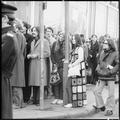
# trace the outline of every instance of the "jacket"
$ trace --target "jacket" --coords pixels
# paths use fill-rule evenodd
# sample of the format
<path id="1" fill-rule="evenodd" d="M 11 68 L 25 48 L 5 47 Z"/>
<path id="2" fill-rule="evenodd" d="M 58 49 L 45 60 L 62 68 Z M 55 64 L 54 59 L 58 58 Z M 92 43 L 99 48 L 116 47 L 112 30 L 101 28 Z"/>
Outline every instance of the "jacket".
<path id="1" fill-rule="evenodd" d="M 17 56 L 17 60 L 12 73 L 13 73 L 13 76 L 11 78 L 11 85 L 15 87 L 25 87 L 25 79 L 24 64 L 25 54 L 26 40 L 23 34 L 19 32 L 15 34 L 17 35 L 16 36 L 18 40 L 18 45 L 17 50 L 18 48 Z"/>
<path id="2" fill-rule="evenodd" d="M 96 69 L 98 75 L 98 79 L 101 80 L 115 80 L 116 74 L 119 68 L 119 62 L 118 55 L 117 51 L 111 51 L 113 50 L 110 51 L 106 53 L 103 51 L 102 51 L 100 55 L 99 62 Z M 108 68 L 108 65 L 111 65 L 112 67 L 112 69 Z"/>
<path id="3" fill-rule="evenodd" d="M 53 44 L 51 51 L 51 60 L 53 64 L 57 64 L 58 67 L 63 67 L 63 61 L 62 61 L 65 57 L 65 51 L 64 40 L 61 44 L 60 41 L 55 41 Z"/>

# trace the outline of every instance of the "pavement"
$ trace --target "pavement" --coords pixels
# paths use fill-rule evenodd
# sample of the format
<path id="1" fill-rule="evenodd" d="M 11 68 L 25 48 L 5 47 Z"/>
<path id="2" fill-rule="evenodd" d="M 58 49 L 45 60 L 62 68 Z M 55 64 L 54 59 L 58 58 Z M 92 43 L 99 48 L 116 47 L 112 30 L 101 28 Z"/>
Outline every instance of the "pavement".
<path id="1" fill-rule="evenodd" d="M 41 111 L 40 106 L 32 105 L 28 105 L 24 108 L 20 109 L 13 109 L 13 119 L 59 119 L 82 118 L 88 116 L 88 117 L 94 114 L 95 114 L 95 112 L 92 106 L 94 104 L 95 106 L 95 98 L 93 92 L 93 88 L 94 90 L 95 85 L 87 85 L 87 105 L 83 107 L 73 108 L 64 108 L 63 105 L 55 105 L 49 104 L 55 99 L 53 98 L 49 99 L 45 99 L 44 104 L 44 109 L 42 110 Z M 116 84 L 115 87 L 115 97 L 116 101 L 117 109 L 119 109 L 119 84 Z M 107 86 L 106 86 L 103 91 L 102 93 L 104 101 L 106 101 L 106 99 L 108 95 Z M 119 117 L 118 113 L 116 113 L 116 108 L 115 108 L 113 116 L 116 114 L 118 115 L 118 119 Z"/>

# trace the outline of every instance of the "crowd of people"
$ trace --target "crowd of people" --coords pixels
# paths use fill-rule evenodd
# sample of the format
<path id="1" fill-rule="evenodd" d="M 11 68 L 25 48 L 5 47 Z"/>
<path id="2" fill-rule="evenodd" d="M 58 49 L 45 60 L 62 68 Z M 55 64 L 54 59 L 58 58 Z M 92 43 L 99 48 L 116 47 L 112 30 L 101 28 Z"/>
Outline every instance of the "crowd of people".
<path id="1" fill-rule="evenodd" d="M 2 13 L 2 103 L 3 101 L 2 112 L 3 118 L 12 118 L 12 107 L 21 109 L 27 105 L 34 104 L 39 106 L 40 100 L 40 88 L 41 84 L 40 71 L 40 48 L 41 44 L 40 31 L 40 26 L 33 26 L 33 27 L 26 22 L 20 20 L 13 17 L 13 13 L 6 13 L 5 9 L 11 10 L 16 11 L 17 9 L 8 5 L 3 4 Z M 77 34 L 69 34 L 69 57 L 68 74 L 68 78 L 66 86 L 66 91 L 68 100 L 66 105 L 63 107 L 72 107 L 72 90 L 71 86 L 72 82 L 72 77 L 77 78 L 81 77 L 82 79 L 85 75 L 86 84 L 92 84 L 96 85 L 94 92 L 96 100 L 96 106 L 94 106 L 95 109 L 105 111 L 103 110 L 107 109 L 106 114 L 112 114 L 112 108 L 114 105 L 114 84 L 116 77 L 117 72 L 118 74 L 118 65 L 119 61 L 118 56 L 119 43 L 118 45 L 119 38 L 115 45 L 115 40 L 110 37 L 107 33 L 99 38 L 94 34 L 88 39 L 85 38 L 84 34 L 80 34 L 76 33 Z M 43 53 L 44 51 L 43 63 L 44 69 L 43 73 L 44 79 L 44 83 L 45 99 L 50 99 L 53 95 L 56 99 L 50 104 L 59 104 L 59 105 L 63 104 L 63 68 L 65 57 L 65 34 L 62 30 L 55 33 L 52 27 L 45 27 L 44 32 L 44 37 L 43 41 L 44 47 Z M 105 106 L 103 101 L 101 95 L 103 88 L 106 83 L 109 87 L 109 96 L 107 100 L 107 107 Z M 50 83 L 51 74 L 56 68 L 60 78 L 60 82 L 52 86 Z M 12 95 L 11 92 L 11 87 L 12 89 Z"/>

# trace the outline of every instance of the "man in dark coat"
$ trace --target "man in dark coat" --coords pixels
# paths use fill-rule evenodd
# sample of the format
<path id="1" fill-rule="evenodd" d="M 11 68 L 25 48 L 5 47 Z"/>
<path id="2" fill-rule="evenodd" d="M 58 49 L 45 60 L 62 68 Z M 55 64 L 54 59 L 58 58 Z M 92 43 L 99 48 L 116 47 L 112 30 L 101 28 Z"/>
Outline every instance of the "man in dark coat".
<path id="1" fill-rule="evenodd" d="M 24 26 L 26 30 L 24 34 L 24 35 L 26 39 L 26 51 L 25 64 L 25 77 L 26 87 L 23 88 L 23 97 L 25 102 L 28 102 L 30 98 L 31 94 L 31 88 L 32 87 L 28 86 L 28 79 L 29 73 L 30 59 L 27 58 L 27 55 L 30 53 L 31 43 L 32 42 L 34 37 L 30 34 L 28 33 L 28 29 L 30 29 L 30 25 L 24 22 L 23 21 L 24 25 Z"/>
<path id="2" fill-rule="evenodd" d="M 92 35 L 91 38 L 91 47 L 89 52 L 90 60 L 90 66 L 92 70 L 92 77 L 91 75 L 92 78 L 90 82 L 92 84 L 96 84 L 97 79 L 97 75 L 96 75 L 95 71 L 97 64 L 97 58 L 99 50 L 99 45 L 97 41 L 97 36 L 96 35 Z"/>
<path id="3" fill-rule="evenodd" d="M 2 119 L 12 119 L 13 115 L 12 108 L 12 96 L 11 92 L 10 79 L 12 75 L 12 71 L 16 62 L 17 56 L 16 58 L 16 53 L 17 37 L 16 39 L 13 33 L 12 35 L 13 31 L 13 28 L 14 30 L 13 26 L 9 25 L 8 23 L 13 21 L 14 19 L 14 15 L 13 17 L 14 11 L 15 11 L 18 9 L 10 5 L 4 4 L 2 2 L 2 86 L 1 84 L 2 88 Z"/>

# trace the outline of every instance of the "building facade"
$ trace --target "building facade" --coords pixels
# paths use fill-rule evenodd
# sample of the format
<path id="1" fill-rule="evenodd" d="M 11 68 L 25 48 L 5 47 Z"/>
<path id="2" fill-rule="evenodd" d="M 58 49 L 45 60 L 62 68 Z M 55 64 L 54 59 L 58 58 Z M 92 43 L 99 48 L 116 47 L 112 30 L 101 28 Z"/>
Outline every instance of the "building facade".
<path id="1" fill-rule="evenodd" d="M 99 38 L 102 35 L 106 34 L 110 34 L 111 37 L 118 38 L 119 36 L 119 10 L 118 1 L 104 1 L 106 2 L 100 1 L 96 1 L 98 2 L 93 1 L 77 2 L 71 1 L 70 4 L 70 18 L 69 23 L 70 21 L 70 32 L 73 33 L 81 33 L 85 34 L 86 38 L 89 38 L 92 34 L 96 34 Z M 44 10 L 44 22 L 45 26 L 49 26 L 53 27 L 56 32 L 59 30 L 64 30 L 65 17 L 63 16 L 65 15 L 64 2 L 62 1 L 57 2 L 53 1 L 48 2 L 47 0 L 47 9 Z M 8 1 L 6 2 L 17 7 L 18 9 L 18 11 L 16 13 L 16 17 L 22 20 L 27 22 L 33 26 L 39 25 L 39 2 L 37 1 Z"/>

